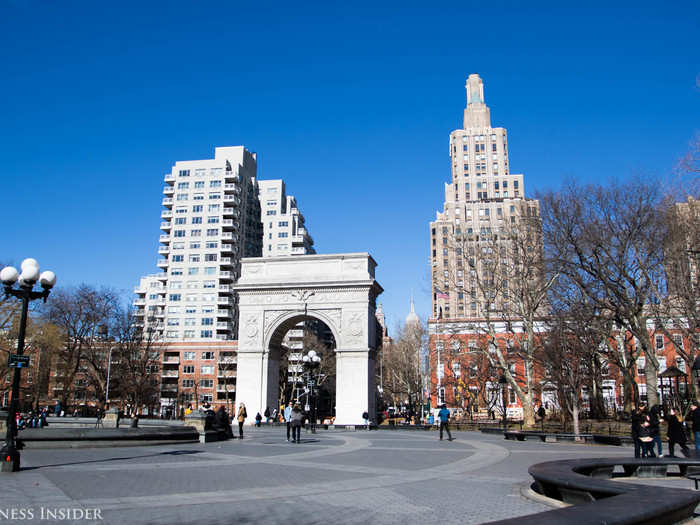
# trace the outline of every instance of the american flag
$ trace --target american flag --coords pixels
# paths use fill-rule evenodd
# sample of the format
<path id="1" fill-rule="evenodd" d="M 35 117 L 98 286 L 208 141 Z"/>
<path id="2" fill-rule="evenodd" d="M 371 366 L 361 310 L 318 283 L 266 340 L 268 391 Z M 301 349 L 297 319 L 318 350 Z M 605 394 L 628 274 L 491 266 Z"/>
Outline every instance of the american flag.
<path id="1" fill-rule="evenodd" d="M 449 294 L 448 292 L 444 292 L 435 287 L 434 290 L 437 298 L 447 299 L 449 298 Z"/>

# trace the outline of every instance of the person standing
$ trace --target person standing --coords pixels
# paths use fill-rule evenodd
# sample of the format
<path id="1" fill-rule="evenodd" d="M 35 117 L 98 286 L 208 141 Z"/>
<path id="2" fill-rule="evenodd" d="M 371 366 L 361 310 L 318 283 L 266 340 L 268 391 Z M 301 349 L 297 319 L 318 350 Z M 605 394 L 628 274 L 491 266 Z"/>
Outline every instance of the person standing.
<path id="1" fill-rule="evenodd" d="M 258 412 L 255 417 L 255 426 L 256 428 L 261 426 L 262 417 L 260 413 Z"/>
<path id="2" fill-rule="evenodd" d="M 362 417 L 364 421 L 366 428 L 369 432 L 370 428 L 369 413 L 366 411 L 364 413 L 363 411 Z"/>
<path id="3" fill-rule="evenodd" d="M 640 458 L 642 450 L 642 443 L 640 440 L 640 428 L 644 419 L 642 414 L 640 408 L 634 408 L 631 419 L 631 436 L 633 440 L 634 444 L 634 454 L 635 458 Z"/>
<path id="4" fill-rule="evenodd" d="M 303 413 L 299 404 L 295 404 L 291 412 L 292 439 L 292 443 L 300 443 L 300 431 L 303 421 L 304 417 Z"/>
<path id="5" fill-rule="evenodd" d="M 266 419 L 266 423 L 270 424 L 270 410 L 267 406 L 264 412 L 264 416 Z"/>
<path id="6" fill-rule="evenodd" d="M 440 421 L 440 427 L 439 431 L 440 435 L 440 440 L 443 440 L 443 428 L 447 433 L 449 442 L 453 440 L 449 427 L 449 421 L 450 413 L 445 404 L 443 404 L 438 414 Z"/>
<path id="7" fill-rule="evenodd" d="M 650 408 L 649 413 L 649 426 L 650 434 L 653 440 L 657 447 L 657 454 L 659 458 L 663 457 L 662 444 L 660 434 L 660 425 L 662 420 L 659 405 L 655 405 Z"/>
<path id="8" fill-rule="evenodd" d="M 651 435 L 649 416 L 646 416 L 639 429 L 639 439 L 642 445 L 642 458 L 655 458 L 654 449 L 654 441 Z"/>
<path id="9" fill-rule="evenodd" d="M 289 443 L 290 440 L 290 434 L 292 422 L 292 404 L 290 401 L 285 408 L 283 414 L 286 425 L 286 438 Z"/>
<path id="10" fill-rule="evenodd" d="M 247 417 L 247 413 L 245 405 L 242 403 L 240 403 L 237 418 L 239 430 L 239 438 L 243 440 L 243 426 Z"/>
<path id="11" fill-rule="evenodd" d="M 683 426 L 674 409 L 671 408 L 666 418 L 667 424 L 668 426 L 667 435 L 669 443 L 669 453 L 670 457 L 675 457 L 674 452 L 674 446 L 678 444 L 684 455 L 688 456 L 688 448 L 686 445 L 686 435 Z"/>
<path id="12" fill-rule="evenodd" d="M 696 400 L 691 403 L 691 413 L 692 431 L 693 429 L 695 448 L 696 452 L 700 452 L 700 409 Z"/>

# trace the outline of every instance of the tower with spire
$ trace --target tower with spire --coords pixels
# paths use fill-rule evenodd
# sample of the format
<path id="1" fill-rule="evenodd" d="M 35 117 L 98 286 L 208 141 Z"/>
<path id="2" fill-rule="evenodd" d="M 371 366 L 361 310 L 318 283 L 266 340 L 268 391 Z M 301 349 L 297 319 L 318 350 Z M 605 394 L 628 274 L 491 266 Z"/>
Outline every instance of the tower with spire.
<path id="1" fill-rule="evenodd" d="M 413 295 L 413 291 L 411 291 L 410 304 L 410 311 L 405 320 L 405 327 L 411 326 L 415 326 L 420 325 L 420 320 L 418 316 L 415 311 L 415 308 Z"/>
<path id="2" fill-rule="evenodd" d="M 466 106 L 464 111 L 463 128 L 452 131 L 450 135 L 449 150 L 451 162 L 451 181 L 444 184 L 444 201 L 442 210 L 436 213 L 436 219 L 430 223 L 432 295 L 432 317 L 444 319 L 476 319 L 484 317 L 484 292 L 484 286 L 477 286 L 477 278 L 484 276 L 481 261 L 498 256 L 492 252 L 512 228 L 520 222 L 522 217 L 539 217 L 539 201 L 524 198 L 524 175 L 510 173 L 507 132 L 503 127 L 491 127 L 490 109 L 485 102 L 483 81 L 478 74 L 470 74 L 466 82 Z"/>

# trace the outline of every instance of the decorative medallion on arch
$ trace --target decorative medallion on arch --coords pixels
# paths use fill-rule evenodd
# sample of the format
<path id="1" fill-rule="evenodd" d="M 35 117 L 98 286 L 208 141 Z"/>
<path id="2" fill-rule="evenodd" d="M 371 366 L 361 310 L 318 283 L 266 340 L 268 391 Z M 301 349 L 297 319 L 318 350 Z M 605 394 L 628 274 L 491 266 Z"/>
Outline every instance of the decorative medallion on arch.
<path id="1" fill-rule="evenodd" d="M 241 259 L 241 276 L 234 288 L 239 295 L 239 331 L 236 399 L 246 404 L 248 414 L 263 413 L 267 407 L 276 407 L 278 402 L 279 356 L 279 345 L 286 331 L 305 319 L 316 319 L 326 324 L 333 334 L 336 344 L 336 424 L 363 424 L 362 412 L 375 413 L 375 352 L 382 339 L 375 316 L 376 298 L 383 290 L 375 278 L 376 263 L 368 253 L 352 254 L 315 255 Z"/>

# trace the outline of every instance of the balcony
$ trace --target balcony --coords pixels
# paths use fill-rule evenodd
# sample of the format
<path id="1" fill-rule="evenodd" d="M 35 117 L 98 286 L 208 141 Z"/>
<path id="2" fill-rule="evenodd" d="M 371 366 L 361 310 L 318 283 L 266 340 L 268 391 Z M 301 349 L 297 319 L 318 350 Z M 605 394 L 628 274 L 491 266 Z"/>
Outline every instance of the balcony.
<path id="1" fill-rule="evenodd" d="M 221 223 L 223 227 L 229 229 L 229 228 L 238 229 L 238 225 L 237 222 L 231 219 L 223 219 Z"/>
<path id="2" fill-rule="evenodd" d="M 230 317 L 231 312 L 229 311 L 231 310 L 221 309 L 217 311 L 217 316 L 220 317 Z"/>
<path id="3" fill-rule="evenodd" d="M 138 309 L 133 312 L 135 316 L 140 317 L 144 316 L 145 315 L 145 311 L 142 309 Z"/>
<path id="4" fill-rule="evenodd" d="M 235 386 L 236 385 L 231 383 L 227 385 L 217 385 L 216 390 L 218 392 L 226 392 L 233 393 L 236 391 Z"/>
<path id="5" fill-rule="evenodd" d="M 238 185 L 234 184 L 225 184 L 223 189 L 227 192 L 232 192 L 237 195 L 241 194 L 240 193 L 240 189 Z"/>
<path id="6" fill-rule="evenodd" d="M 220 271 L 219 273 L 219 277 L 220 279 L 229 280 L 234 278 L 234 273 L 230 271 Z"/>
<path id="7" fill-rule="evenodd" d="M 180 358 L 177 356 L 165 356 L 163 360 L 163 364 L 167 364 L 171 365 L 173 364 L 178 365 L 180 362 Z"/>
<path id="8" fill-rule="evenodd" d="M 161 234 L 159 237 L 159 242 L 164 243 L 169 243 L 170 241 L 170 235 L 165 234 Z"/>
<path id="9" fill-rule="evenodd" d="M 232 252 L 233 250 L 233 245 L 231 244 L 222 244 L 220 247 L 220 251 L 226 253 Z"/>
<path id="10" fill-rule="evenodd" d="M 162 201 L 162 205 L 166 207 L 171 207 L 173 204 L 173 199 L 171 198 L 164 198 Z"/>
<path id="11" fill-rule="evenodd" d="M 231 207 L 226 207 L 226 205 L 223 209 L 223 215 L 226 216 L 231 216 L 238 217 L 240 214 L 237 208 Z"/>
<path id="12" fill-rule="evenodd" d="M 178 390 L 178 386 L 177 384 L 173 385 L 168 384 L 164 384 L 162 385 L 161 386 L 161 392 L 164 393 L 172 393 L 177 394 Z"/>
<path id="13" fill-rule="evenodd" d="M 165 231 L 169 231 L 171 228 L 172 227 L 171 222 L 167 221 L 163 221 L 160 225 L 160 229 Z"/>
<path id="14" fill-rule="evenodd" d="M 221 292 L 228 292 L 232 291 L 232 287 L 229 285 L 221 285 L 218 287 L 218 291 Z"/>
<path id="15" fill-rule="evenodd" d="M 232 336 L 229 334 L 219 334 L 216 336 L 216 340 L 219 341 L 229 341 L 233 340 Z"/>
<path id="16" fill-rule="evenodd" d="M 233 206 L 239 206 L 240 204 L 240 200 L 237 196 L 224 194 L 223 199 L 224 203 L 231 203 L 235 205 Z"/>
<path id="17" fill-rule="evenodd" d="M 233 172 L 226 172 L 225 175 L 225 179 L 227 183 L 231 182 L 237 182 L 241 179 L 240 178 L 238 174 Z"/>
<path id="18" fill-rule="evenodd" d="M 165 316 L 165 310 L 163 309 L 158 309 L 153 315 L 157 318 L 164 318 Z"/>
<path id="19" fill-rule="evenodd" d="M 176 178 L 174 175 L 170 174 L 166 174 L 164 178 L 164 181 L 167 183 L 171 182 L 174 183 L 176 179 Z"/>
<path id="20" fill-rule="evenodd" d="M 224 297 L 219 297 L 217 301 L 217 304 L 222 305 L 232 306 L 232 302 L 230 298 Z"/>
<path id="21" fill-rule="evenodd" d="M 167 268 L 169 263 L 167 259 L 162 259 L 157 262 L 157 266 L 160 268 Z"/>
<path id="22" fill-rule="evenodd" d="M 223 266 L 230 266 L 232 265 L 231 258 L 229 257 L 222 257 L 220 260 L 220 264 Z"/>
<path id="23" fill-rule="evenodd" d="M 221 357 L 220 355 L 218 362 L 221 364 L 236 364 L 237 362 L 237 357 L 235 356 L 227 356 Z"/>
<path id="24" fill-rule="evenodd" d="M 166 195 L 172 195 L 174 192 L 174 187 L 172 186 L 165 186 L 163 189 L 163 193 Z"/>
<path id="25" fill-rule="evenodd" d="M 217 329 L 220 330 L 232 330 L 232 324 L 227 322 L 217 322 Z"/>
<path id="26" fill-rule="evenodd" d="M 144 299 L 137 299 L 132 303 L 136 306 L 143 306 L 146 304 L 146 300 Z"/>
<path id="27" fill-rule="evenodd" d="M 163 255 L 168 255 L 170 250 L 169 251 L 169 247 L 165 246 L 160 246 L 158 250 L 158 254 Z"/>
<path id="28" fill-rule="evenodd" d="M 220 237 L 223 240 L 232 240 L 233 238 L 233 234 L 230 232 L 223 232 Z"/>
<path id="29" fill-rule="evenodd" d="M 173 214 L 174 213 L 170 210 L 163 210 L 161 214 L 161 218 L 168 219 L 168 218 L 172 218 Z"/>
<path id="30" fill-rule="evenodd" d="M 179 371 L 177 370 L 163 370 L 161 374 L 162 378 L 178 378 L 179 376 Z"/>

